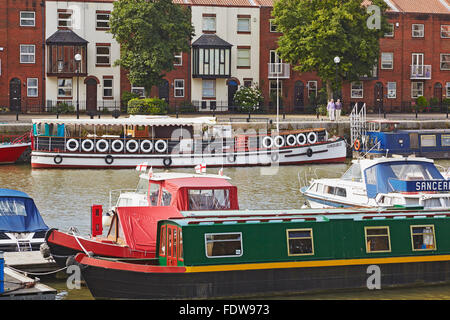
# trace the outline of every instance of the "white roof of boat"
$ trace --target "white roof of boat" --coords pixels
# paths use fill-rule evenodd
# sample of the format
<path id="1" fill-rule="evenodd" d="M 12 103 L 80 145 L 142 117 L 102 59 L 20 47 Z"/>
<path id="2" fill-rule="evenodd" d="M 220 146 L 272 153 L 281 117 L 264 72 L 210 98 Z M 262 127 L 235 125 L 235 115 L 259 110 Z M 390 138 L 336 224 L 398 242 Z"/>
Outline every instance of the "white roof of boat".
<path id="1" fill-rule="evenodd" d="M 159 172 L 157 173 L 153 173 L 151 177 L 149 177 L 148 173 L 144 173 L 140 175 L 140 178 L 156 181 L 160 181 L 172 179 L 187 178 L 216 178 L 230 180 L 231 178 L 227 176 L 216 174 L 208 174 L 204 173 L 202 174 L 175 172 Z"/>
<path id="2" fill-rule="evenodd" d="M 434 160 L 432 159 L 421 157 L 408 156 L 408 157 L 398 155 L 394 155 L 391 157 L 382 157 L 370 159 L 356 159 L 352 160 L 352 163 L 358 163 L 361 165 L 361 169 L 363 170 L 376 164 L 383 163 L 395 162 L 408 161 L 418 161 L 423 162 L 434 163 Z"/>
<path id="3" fill-rule="evenodd" d="M 137 115 L 133 115 L 126 118 L 82 119 L 69 118 L 51 119 L 32 119 L 32 123 L 60 124 L 95 125 L 137 125 L 160 126 L 168 126 L 172 125 L 179 126 L 183 125 L 206 124 L 216 124 L 217 122 L 215 117 L 193 117 L 179 118 L 167 116 L 138 115 Z"/>

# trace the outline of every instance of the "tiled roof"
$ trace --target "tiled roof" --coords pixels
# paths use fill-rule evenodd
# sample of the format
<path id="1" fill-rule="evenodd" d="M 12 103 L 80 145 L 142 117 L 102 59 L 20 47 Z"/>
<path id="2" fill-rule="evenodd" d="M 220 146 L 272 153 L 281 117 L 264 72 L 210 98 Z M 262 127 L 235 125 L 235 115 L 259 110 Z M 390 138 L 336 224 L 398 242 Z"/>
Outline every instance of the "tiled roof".
<path id="1" fill-rule="evenodd" d="M 174 3 L 181 4 L 193 5 L 208 6 L 220 6 L 241 7 L 260 7 L 259 0 L 173 0 Z"/>
<path id="2" fill-rule="evenodd" d="M 81 45 L 86 44 L 89 42 L 77 35 L 76 33 L 69 29 L 65 29 L 63 30 L 58 30 L 46 40 L 46 44 L 66 44 Z"/>
<path id="3" fill-rule="evenodd" d="M 390 0 L 399 10 L 399 11 L 407 13 L 409 12 L 414 13 L 425 13 L 450 14 L 450 2 L 447 0 Z"/>
<path id="4" fill-rule="evenodd" d="M 197 46 L 206 47 L 231 47 L 232 45 L 214 34 L 203 34 L 196 40 L 192 43 L 193 47 Z"/>

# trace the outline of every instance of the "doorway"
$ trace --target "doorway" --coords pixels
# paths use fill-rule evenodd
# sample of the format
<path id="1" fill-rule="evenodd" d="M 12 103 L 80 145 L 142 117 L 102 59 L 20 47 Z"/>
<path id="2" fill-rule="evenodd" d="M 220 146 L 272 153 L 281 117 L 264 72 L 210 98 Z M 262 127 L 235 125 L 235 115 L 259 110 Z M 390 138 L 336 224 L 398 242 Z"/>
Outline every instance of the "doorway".
<path id="1" fill-rule="evenodd" d="M 9 91 L 9 99 L 10 111 L 19 112 L 21 111 L 21 83 L 20 79 L 16 78 L 12 78 L 10 82 Z"/>
<path id="2" fill-rule="evenodd" d="M 238 89 L 238 83 L 234 80 L 229 80 L 228 82 L 227 80 L 228 90 L 228 106 L 229 110 L 234 111 L 235 111 L 236 107 L 235 106 L 234 96 Z"/>
<path id="3" fill-rule="evenodd" d="M 88 78 L 86 82 L 86 111 L 89 112 L 96 112 L 97 110 L 97 81 L 92 78 Z"/>
<path id="4" fill-rule="evenodd" d="M 434 85 L 434 97 L 437 98 L 439 106 L 440 106 L 440 112 L 443 112 L 443 103 L 442 105 L 443 97 L 443 89 L 441 83 L 440 84 L 439 82 Z"/>
<path id="5" fill-rule="evenodd" d="M 296 81 L 294 87 L 294 107 L 296 111 L 304 108 L 304 85 L 302 81 Z"/>
<path id="6" fill-rule="evenodd" d="M 384 112 L 383 99 L 384 98 L 383 94 L 384 90 L 383 85 L 381 82 L 377 82 L 375 85 L 374 92 L 374 101 L 375 111 L 377 111 L 380 113 Z"/>
<path id="7" fill-rule="evenodd" d="M 159 99 L 165 100 L 168 105 L 169 101 L 169 83 L 168 81 L 164 79 L 158 88 L 158 91 Z"/>

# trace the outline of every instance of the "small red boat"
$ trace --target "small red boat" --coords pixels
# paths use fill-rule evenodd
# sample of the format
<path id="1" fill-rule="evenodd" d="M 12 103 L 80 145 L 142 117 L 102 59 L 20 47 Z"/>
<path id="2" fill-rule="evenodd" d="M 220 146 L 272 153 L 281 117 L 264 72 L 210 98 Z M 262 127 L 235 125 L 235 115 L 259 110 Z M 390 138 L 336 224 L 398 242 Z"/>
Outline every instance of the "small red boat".
<path id="1" fill-rule="evenodd" d="M 173 172 L 163 172 L 161 173 L 141 174 L 137 189 L 133 192 L 127 192 L 120 195 L 116 205 L 111 212 L 109 229 L 106 237 L 102 236 L 102 206 L 92 206 L 92 235 L 88 237 L 81 236 L 74 229 L 64 232 L 53 228 L 48 231 L 45 238 L 46 242 L 40 250 L 44 256 L 51 255 L 59 266 L 66 266 L 67 259 L 81 252 L 91 255 L 118 258 L 155 258 L 157 221 L 174 217 L 197 216 L 212 210 L 226 211 L 231 210 L 239 210 L 238 204 L 237 187 L 232 185 L 228 180 L 229 178 L 222 175 L 177 173 Z"/>
<path id="2" fill-rule="evenodd" d="M 31 146 L 31 142 L 29 140 L 29 133 L 19 136 L 15 136 L 9 135 L 0 137 L 0 164 L 9 164 L 14 163 L 18 160 L 25 150 Z"/>

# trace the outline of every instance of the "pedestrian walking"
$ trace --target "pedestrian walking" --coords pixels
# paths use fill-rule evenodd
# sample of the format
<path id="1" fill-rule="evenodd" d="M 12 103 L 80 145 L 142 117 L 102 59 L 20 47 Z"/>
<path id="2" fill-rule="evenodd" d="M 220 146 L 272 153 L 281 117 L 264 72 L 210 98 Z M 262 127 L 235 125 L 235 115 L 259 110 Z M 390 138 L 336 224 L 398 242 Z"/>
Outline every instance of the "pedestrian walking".
<path id="1" fill-rule="evenodd" d="M 340 100 L 341 99 L 338 99 L 335 104 L 335 117 L 336 121 L 339 121 L 341 113 L 342 108 L 342 104 Z"/>
<path id="2" fill-rule="evenodd" d="M 333 99 L 331 99 L 328 103 L 327 107 L 329 118 L 332 122 L 333 121 L 335 120 L 335 104 Z"/>

